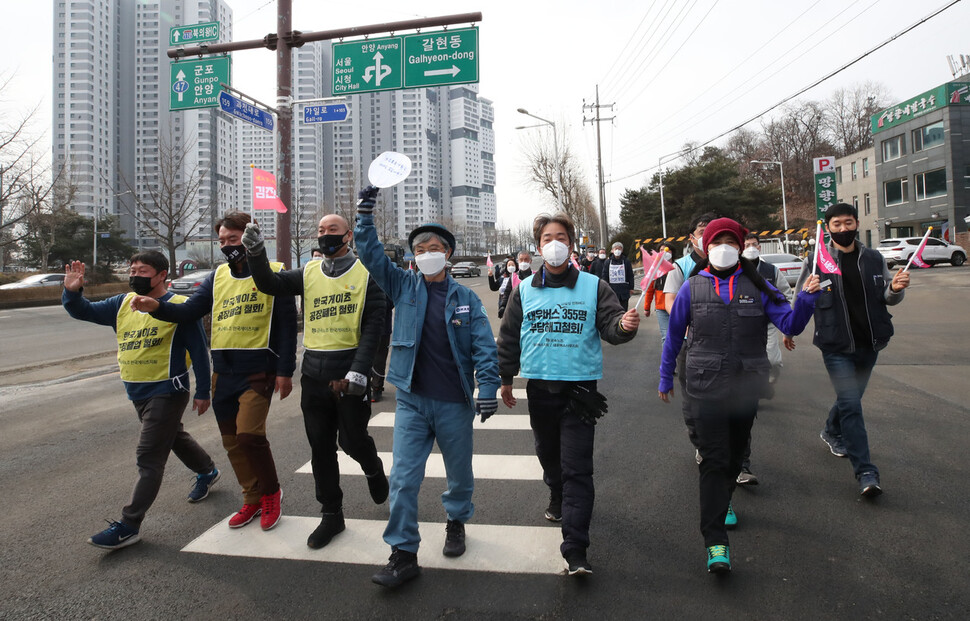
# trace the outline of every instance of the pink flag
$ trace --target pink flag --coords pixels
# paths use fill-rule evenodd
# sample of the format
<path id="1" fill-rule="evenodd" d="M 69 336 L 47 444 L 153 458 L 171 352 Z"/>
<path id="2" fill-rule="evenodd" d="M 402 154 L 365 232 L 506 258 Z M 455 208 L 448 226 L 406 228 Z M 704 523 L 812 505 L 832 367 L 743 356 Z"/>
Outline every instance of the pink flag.
<path id="1" fill-rule="evenodd" d="M 493 263 L 490 256 L 490 253 L 488 253 L 486 259 L 486 266 L 490 268 L 493 267 Z"/>
<path id="2" fill-rule="evenodd" d="M 664 253 L 652 251 L 648 251 L 641 246 L 641 252 L 644 268 L 644 277 L 641 281 L 640 286 L 640 290 L 646 290 L 651 282 L 672 270 L 674 266 L 664 258 Z"/>
<path id="3" fill-rule="evenodd" d="M 821 271 L 825 273 L 834 274 L 842 274 L 837 264 L 823 243 L 819 245 L 818 254 L 818 264 Z"/>
<path id="4" fill-rule="evenodd" d="M 930 268 L 931 265 L 922 260 L 922 256 L 923 247 L 921 246 L 917 251 L 912 258 L 912 264 L 919 268 Z"/>
<path id="5" fill-rule="evenodd" d="M 932 267 L 922 259 L 922 253 L 924 249 L 931 231 L 933 230 L 933 227 L 929 227 L 925 233 L 915 253 L 910 258 L 904 270 L 907 271 L 911 265 L 915 265 L 920 268 L 927 268 Z"/>
<path id="6" fill-rule="evenodd" d="M 411 261 L 409 261 L 408 267 L 407 269 L 411 271 L 413 271 L 413 266 Z"/>
<path id="7" fill-rule="evenodd" d="M 580 270 L 580 266 L 576 259 L 574 257 L 570 257 L 572 265 L 578 270 Z"/>
<path id="8" fill-rule="evenodd" d="M 252 165 L 253 175 L 253 210 L 274 210 L 279 213 L 283 213 L 287 212 L 287 208 L 277 196 L 277 188 L 275 175 L 267 171 L 261 170 Z"/>

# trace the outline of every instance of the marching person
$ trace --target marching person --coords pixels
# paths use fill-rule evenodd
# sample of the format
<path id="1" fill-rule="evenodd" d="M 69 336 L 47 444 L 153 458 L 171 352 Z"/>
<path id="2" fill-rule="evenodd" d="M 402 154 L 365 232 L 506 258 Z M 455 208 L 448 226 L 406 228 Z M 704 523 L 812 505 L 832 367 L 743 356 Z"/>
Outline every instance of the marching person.
<path id="1" fill-rule="evenodd" d="M 581 270 L 585 272 L 592 272 L 592 267 L 597 257 L 596 249 L 592 246 L 586 246 L 586 252 L 580 263 Z"/>
<path id="2" fill-rule="evenodd" d="M 762 278 L 755 267 L 747 259 L 739 257 L 746 230 L 729 217 L 710 221 L 703 233 L 706 255 L 696 266 L 674 301 L 671 313 L 668 338 L 663 348 L 658 391 L 661 400 L 668 403 L 673 391 L 673 370 L 686 335 L 686 363 L 683 369 L 698 448 L 702 457 L 699 467 L 701 530 L 707 549 L 708 572 L 729 572 L 731 568 L 727 530 L 738 524 L 731 501 L 760 396 L 767 382 L 769 369 L 766 351 L 766 328 L 769 321 L 787 334 L 799 334 L 808 323 L 819 288 L 817 276 L 807 279 L 793 309 L 779 292 Z"/>
<path id="3" fill-rule="evenodd" d="M 577 270 L 567 259 L 575 238 L 575 225 L 565 213 L 537 216 L 533 227 L 534 237 L 544 262 L 540 270 L 514 290 L 497 338 L 502 400 L 509 409 L 516 404 L 512 389 L 513 377 L 519 375 L 527 379 L 528 406 L 537 455 L 543 470 L 543 479 L 550 490 L 550 502 L 544 518 L 562 524 L 563 541 L 560 548 L 571 576 L 593 573 L 587 555 L 594 498 L 593 465 L 594 425 L 607 409 L 605 397 L 597 392 L 597 382 L 603 375 L 601 338 L 612 344 L 628 343 L 635 337 L 639 323 L 637 308 L 625 312 L 608 284 L 592 275 Z"/>
<path id="4" fill-rule="evenodd" d="M 512 288 L 510 284 L 513 280 L 518 281 L 517 274 L 518 269 L 516 260 L 510 256 L 503 265 L 496 266 L 495 272 L 499 274 L 497 277 L 490 271 L 488 279 L 490 290 L 499 292 L 498 303 L 498 318 L 501 319 L 504 313 L 508 298 Z"/>
<path id="5" fill-rule="evenodd" d="M 302 269 L 273 271 L 267 258 L 262 236 L 256 223 L 247 224 L 242 240 L 256 287 L 262 292 L 275 297 L 302 295 L 305 305 L 303 338 L 304 352 L 301 381 L 301 405 L 306 433 L 311 449 L 311 461 L 317 500 L 322 504 L 320 525 L 308 536 L 307 545 L 314 550 L 325 546 L 345 528 L 336 443 L 359 464 L 366 478 L 372 500 L 379 505 L 387 499 L 388 483 L 374 442 L 367 429 L 371 411 L 368 389 L 370 371 L 383 330 L 386 297 L 351 249 L 353 234 L 345 218 L 336 214 L 323 216 L 318 225 L 319 245 L 325 258 L 308 262 Z"/>
<path id="6" fill-rule="evenodd" d="M 372 577 L 373 583 L 394 588 L 421 574 L 416 556 L 421 538 L 418 529 L 418 495 L 433 444 L 437 441 L 444 462 L 448 487 L 441 497 L 448 517 L 443 555 L 451 557 L 462 555 L 466 550 L 464 524 L 473 516 L 473 420 L 477 411 L 483 422 L 497 410 L 496 393 L 500 385 L 495 344 L 487 314 L 478 296 L 446 274 L 445 266 L 455 247 L 455 236 L 440 224 L 427 224 L 414 229 L 407 240 L 421 274 L 396 267 L 386 256 L 375 229 L 373 214 L 378 188 L 370 186 L 360 192 L 357 224 L 354 233 L 361 262 L 395 305 L 395 318 L 387 380 L 397 388 L 397 406 L 394 419 L 393 460 L 390 476 L 390 518 L 383 537 L 392 550 L 388 564 Z M 479 397 L 474 397 L 475 378 L 478 383 Z"/>
<path id="7" fill-rule="evenodd" d="M 657 319 L 661 337 L 661 348 L 665 341 L 669 323 L 669 313 L 666 306 L 666 298 L 663 292 L 667 277 L 666 273 L 652 281 L 649 285 L 644 298 L 644 315 L 648 317 L 650 314 L 651 302 L 653 305 L 655 314 Z M 669 244 L 665 242 L 659 245 L 657 251 L 664 254 L 664 260 L 668 262 L 672 260 L 672 250 Z"/>
<path id="8" fill-rule="evenodd" d="M 230 528 L 242 528 L 259 515 L 262 530 L 271 530 L 280 521 L 282 495 L 275 463 L 266 434 L 267 416 L 274 391 L 283 399 L 290 395 L 295 367 L 296 309 L 293 296 L 273 297 L 257 292 L 241 241 L 246 225 L 252 220 L 248 213 L 231 212 L 214 224 L 221 250 L 228 260 L 206 277 L 192 297 L 181 305 L 142 296 L 131 299 L 131 309 L 147 312 L 160 321 L 193 322 L 211 312 L 211 350 L 214 372 L 212 405 L 225 449 L 243 493 L 243 507 L 227 521 Z M 277 271 L 283 268 L 281 263 L 273 263 L 272 270 Z"/>
<path id="9" fill-rule="evenodd" d="M 623 255 L 624 245 L 620 242 L 614 242 L 611 255 L 601 266 L 600 277 L 610 285 L 622 307 L 627 310 L 632 292 L 635 288 L 632 265 L 629 259 Z"/>
<path id="10" fill-rule="evenodd" d="M 499 288 L 499 306 L 498 319 L 502 318 L 507 307 L 507 304 L 512 292 L 521 282 L 529 277 L 533 274 L 532 267 L 532 253 L 526 250 L 522 250 L 517 255 L 515 267 L 514 271 L 507 271 L 507 276 Z"/>
<path id="11" fill-rule="evenodd" d="M 826 227 L 831 239 L 830 252 L 842 274 L 824 274 L 831 284 L 825 288 L 815 307 L 815 330 L 813 343 L 821 350 L 823 361 L 837 395 L 820 436 L 834 456 L 849 457 L 862 497 L 875 497 L 882 493 L 878 468 L 871 460 L 862 407 L 862 399 L 879 352 L 886 347 L 894 333 L 891 316 L 886 307 L 900 303 L 910 282 L 909 274 L 901 268 L 893 276 L 880 252 L 864 246 L 857 237 L 858 219 L 856 209 L 847 203 L 839 203 L 828 208 L 824 216 Z M 803 282 L 812 270 L 811 259 L 805 259 L 798 284 Z M 786 337 L 786 346 L 793 349 L 795 341 Z"/>
<path id="12" fill-rule="evenodd" d="M 184 302 L 185 298 L 167 292 L 168 259 L 158 251 L 145 251 L 130 257 L 129 284 L 133 292 L 92 303 L 83 296 L 85 265 L 77 261 L 66 266 L 62 304 L 72 318 L 112 327 L 117 332 L 119 372 L 126 391 L 135 408 L 141 427 L 136 453 L 138 476 L 129 504 L 123 508 L 121 520 L 110 522 L 109 528 L 89 538 L 88 542 L 100 548 L 117 549 L 139 542 L 141 525 L 160 488 L 166 463 L 170 452 L 196 474 L 196 483 L 188 495 L 189 503 L 204 500 L 221 475 L 208 454 L 184 429 L 181 420 L 190 396 L 186 352 L 190 355 L 196 378 L 196 387 L 192 409 L 201 416 L 209 408 L 209 358 L 201 321 L 179 325 L 159 321 L 143 313 L 133 312 L 129 306 L 131 297 L 142 295 L 177 304 Z"/>

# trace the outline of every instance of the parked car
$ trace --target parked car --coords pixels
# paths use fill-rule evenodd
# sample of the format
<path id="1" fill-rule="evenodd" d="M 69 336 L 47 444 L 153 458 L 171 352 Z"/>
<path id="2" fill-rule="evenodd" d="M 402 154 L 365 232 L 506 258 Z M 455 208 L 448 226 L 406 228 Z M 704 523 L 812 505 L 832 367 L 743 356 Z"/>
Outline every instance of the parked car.
<path id="1" fill-rule="evenodd" d="M 6 290 L 27 288 L 34 287 L 61 286 L 64 282 L 65 274 L 49 273 L 45 274 L 35 274 L 27 277 L 20 281 L 14 283 L 10 283 L 0 286 L 0 289 Z"/>
<path id="2" fill-rule="evenodd" d="M 760 255 L 760 258 L 768 263 L 775 265 L 781 272 L 785 276 L 789 286 L 794 287 L 800 275 L 803 261 L 794 255 L 786 253 L 770 253 Z"/>
<path id="3" fill-rule="evenodd" d="M 205 279 L 213 270 L 199 270 L 186 275 L 170 282 L 168 289 L 170 293 L 189 296 L 194 293 Z"/>
<path id="4" fill-rule="evenodd" d="M 967 254 L 965 249 L 958 245 L 930 237 L 927 242 L 922 254 L 923 261 L 930 264 L 949 263 L 955 266 L 961 266 L 966 260 Z M 906 238 L 894 238 L 882 240 L 877 248 L 890 266 L 897 264 L 905 264 L 915 252 L 923 237 L 908 237 Z"/>
<path id="5" fill-rule="evenodd" d="M 456 278 L 460 276 L 463 277 L 481 276 L 481 269 L 473 262 L 459 262 L 452 267 L 451 271 L 451 275 Z"/>

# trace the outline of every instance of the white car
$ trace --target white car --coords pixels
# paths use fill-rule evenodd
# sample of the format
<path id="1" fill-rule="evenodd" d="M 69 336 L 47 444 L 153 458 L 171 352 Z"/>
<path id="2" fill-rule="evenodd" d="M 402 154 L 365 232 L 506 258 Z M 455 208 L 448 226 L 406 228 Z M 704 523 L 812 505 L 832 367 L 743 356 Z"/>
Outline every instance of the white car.
<path id="1" fill-rule="evenodd" d="M 967 253 L 961 246 L 931 237 L 928 240 L 922 254 L 923 260 L 929 264 L 950 263 L 955 266 L 960 266 L 966 261 Z M 882 240 L 877 248 L 890 266 L 897 264 L 906 264 L 917 249 L 922 239 L 921 237 L 909 237 L 905 238 L 894 238 Z"/>
<path id="2" fill-rule="evenodd" d="M 795 255 L 784 253 L 772 253 L 770 254 L 763 254 L 759 257 L 766 262 L 775 265 L 786 279 L 790 287 L 794 287 L 799 277 L 802 267 L 802 260 Z"/>
<path id="3" fill-rule="evenodd" d="M 20 281 L 14 283 L 10 283 L 0 286 L 0 289 L 6 290 L 36 287 L 61 286 L 64 283 L 65 273 L 48 273 L 46 274 L 35 274 L 27 277 Z"/>

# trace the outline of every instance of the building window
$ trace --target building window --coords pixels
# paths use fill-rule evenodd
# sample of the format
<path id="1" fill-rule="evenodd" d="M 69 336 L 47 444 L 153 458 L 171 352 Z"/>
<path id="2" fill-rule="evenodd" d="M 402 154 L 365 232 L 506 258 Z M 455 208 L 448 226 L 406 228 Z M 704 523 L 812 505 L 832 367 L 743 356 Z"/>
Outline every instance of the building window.
<path id="1" fill-rule="evenodd" d="M 904 148 L 903 139 L 903 135 L 899 135 L 882 142 L 882 152 L 883 162 L 885 162 L 900 158 L 903 154 Z"/>
<path id="2" fill-rule="evenodd" d="M 871 211 L 871 203 L 870 196 L 867 192 L 864 196 L 864 215 L 870 215 Z"/>
<path id="3" fill-rule="evenodd" d="M 854 160 L 851 164 L 851 180 L 855 181 L 858 177 L 857 170 L 857 164 Z"/>
<path id="4" fill-rule="evenodd" d="M 857 194 L 856 196 L 853 196 L 852 201 L 852 205 L 855 210 L 855 213 L 858 214 L 859 202 Z"/>
<path id="5" fill-rule="evenodd" d="M 947 195 L 946 184 L 946 172 L 945 168 L 935 170 L 915 175 L 916 200 L 922 200 Z"/>
<path id="6" fill-rule="evenodd" d="M 916 152 L 944 144 L 944 125 L 942 120 L 913 131 L 913 151 Z"/>
<path id="7" fill-rule="evenodd" d="M 862 163 L 863 173 L 863 177 L 865 178 L 869 176 L 870 172 L 869 166 L 869 162 L 868 158 L 863 158 Z"/>
<path id="8" fill-rule="evenodd" d="M 970 189 L 970 164 L 968 164 L 965 169 L 964 180 L 964 186 L 966 189 Z"/>
<path id="9" fill-rule="evenodd" d="M 906 177 L 890 181 L 885 183 L 885 204 L 889 206 L 901 204 L 908 201 L 908 180 Z"/>
<path id="10" fill-rule="evenodd" d="M 836 180 L 837 184 L 842 184 L 842 168 L 843 167 L 840 166 L 836 167 Z"/>

